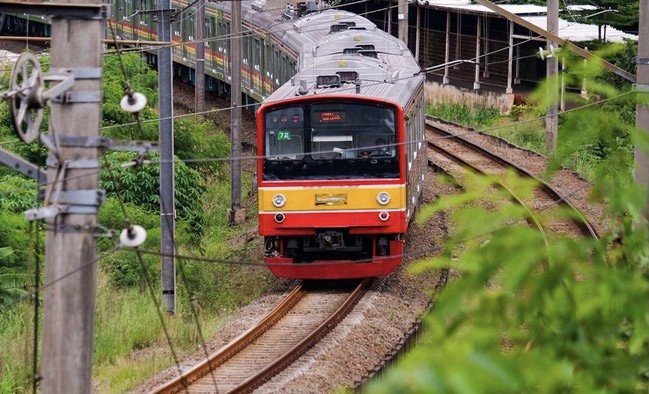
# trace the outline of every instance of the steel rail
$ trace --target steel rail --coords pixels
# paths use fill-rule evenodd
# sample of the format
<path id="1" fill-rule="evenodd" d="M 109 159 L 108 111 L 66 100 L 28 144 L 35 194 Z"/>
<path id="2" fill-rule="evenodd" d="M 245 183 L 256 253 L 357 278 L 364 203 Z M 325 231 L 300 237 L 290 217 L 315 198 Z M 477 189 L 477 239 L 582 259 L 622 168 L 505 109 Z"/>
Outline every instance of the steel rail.
<path id="1" fill-rule="evenodd" d="M 194 392 L 191 385 L 198 384 L 202 391 L 206 384 L 212 385 L 208 375 L 212 373 L 217 374 L 220 366 L 256 341 L 263 334 L 274 326 L 295 307 L 298 303 L 307 293 L 300 284 L 288 295 L 265 317 L 261 321 L 195 367 L 161 386 L 157 387 L 151 393 L 163 393 Z M 365 279 L 359 283 L 326 319 L 297 343 L 253 375 L 248 377 L 237 386 L 224 392 L 233 393 L 250 392 L 280 372 L 297 359 L 326 335 L 347 315 L 360 299 L 365 291 L 370 279 Z M 214 377 L 213 384 L 218 386 L 213 391 L 218 393 L 219 378 Z"/>
<path id="2" fill-rule="evenodd" d="M 514 169 L 520 174 L 535 180 L 543 191 L 552 197 L 556 202 L 564 205 L 576 213 L 577 217 L 574 222 L 582 231 L 591 237 L 598 238 L 598 234 L 581 211 L 580 211 L 564 196 L 545 181 L 537 177 L 530 172 L 518 166 L 510 161 L 482 146 L 476 144 L 463 136 L 455 134 L 432 124 L 430 119 L 439 120 L 430 117 L 426 121 L 426 128 L 434 129 L 439 133 L 445 134 L 445 138 L 451 138 L 459 141 L 463 144 L 480 153 L 501 164 Z M 462 127 L 446 121 L 441 122 L 458 127 Z M 463 160 L 467 166 L 476 167 Z M 507 189 L 508 192 L 513 195 L 513 191 Z M 492 138 L 498 139 L 499 138 L 490 136 Z M 512 145 L 506 142 L 502 143 Z M 439 146 L 439 149 L 445 149 Z"/>
<path id="3" fill-rule="evenodd" d="M 365 292 L 369 279 L 363 279 L 358 285 L 349 295 L 336 311 L 310 334 L 271 364 L 265 368 L 256 375 L 251 377 L 229 393 L 245 393 L 250 392 L 271 378 L 284 369 L 298 358 L 319 341 L 336 326 L 341 322 L 344 318 L 353 308 L 361 298 Z"/>
<path id="4" fill-rule="evenodd" d="M 185 389 L 197 380 L 206 375 L 247 346 L 260 336 L 290 311 L 305 294 L 301 284 L 293 289 L 274 309 L 254 326 L 233 340 L 217 352 L 211 355 L 201 363 L 193 368 L 161 386 L 154 389 L 152 393 L 160 394 L 175 393 Z"/>

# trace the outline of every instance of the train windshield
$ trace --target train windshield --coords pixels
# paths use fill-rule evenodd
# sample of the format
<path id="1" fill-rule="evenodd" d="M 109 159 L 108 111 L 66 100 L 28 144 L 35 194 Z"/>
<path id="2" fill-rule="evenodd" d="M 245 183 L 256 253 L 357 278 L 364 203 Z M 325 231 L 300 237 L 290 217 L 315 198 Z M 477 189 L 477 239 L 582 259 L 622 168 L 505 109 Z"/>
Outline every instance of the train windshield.
<path id="1" fill-rule="evenodd" d="M 365 104 L 338 102 L 328 102 L 287 107 L 267 112 L 265 116 L 265 143 L 264 180 L 325 179 L 367 178 L 399 178 L 396 132 L 396 114 L 394 108 L 372 104 Z"/>

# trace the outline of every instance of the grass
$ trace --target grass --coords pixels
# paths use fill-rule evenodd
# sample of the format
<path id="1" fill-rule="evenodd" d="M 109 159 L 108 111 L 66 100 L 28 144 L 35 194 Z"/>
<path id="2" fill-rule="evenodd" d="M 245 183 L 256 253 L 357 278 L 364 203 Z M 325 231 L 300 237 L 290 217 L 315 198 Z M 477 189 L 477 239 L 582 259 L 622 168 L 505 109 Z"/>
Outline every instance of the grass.
<path id="1" fill-rule="evenodd" d="M 105 259 L 98 265 L 98 287 L 96 303 L 95 330 L 93 353 L 93 390 L 102 393 L 122 393 L 131 390 L 157 373 L 175 364 L 171 349 L 180 357 L 195 352 L 202 344 L 196 320 L 200 323 L 200 332 L 205 340 L 212 337 L 237 309 L 255 299 L 275 280 L 265 267 L 224 263 L 224 261 L 247 262 L 262 262 L 261 241 L 257 238 L 256 202 L 254 198 L 244 199 L 243 204 L 249 204 L 247 222 L 241 226 L 228 226 L 226 214 L 230 201 L 230 188 L 228 182 L 219 182 L 216 178 L 209 181 L 202 203 L 205 214 L 205 231 L 199 243 L 184 233 L 177 234 L 178 245 L 177 252 L 185 256 L 200 256 L 220 262 L 203 262 L 176 259 L 177 285 L 176 313 L 172 316 L 164 315 L 164 323 L 169 334 L 168 342 L 155 304 L 144 281 L 140 280 L 130 285 L 121 285 L 112 280 L 116 274 L 113 270 L 116 265 L 103 264 Z M 31 390 L 32 369 L 32 313 L 24 302 L 0 312 L 0 393 L 26 392 Z M 161 302 L 159 259 L 149 257 L 151 261 L 150 277 L 156 299 Z M 137 259 L 130 258 L 128 251 L 121 251 L 117 257 L 123 264 L 117 267 L 139 274 Z M 244 172 L 243 195 L 248 195 L 251 183 Z M 150 238 L 155 239 L 155 231 L 151 231 Z M 183 227 L 177 227 L 177 232 L 183 232 Z M 139 220 L 148 219 L 142 215 Z M 193 306 L 197 316 L 191 311 Z"/>
<path id="2" fill-rule="evenodd" d="M 33 331 L 25 331 L 27 323 L 30 327 L 32 322 L 26 323 L 26 319 L 30 319 L 33 314 L 29 312 L 26 304 L 19 304 L 10 309 L 0 313 L 0 357 L 0 393 L 11 393 L 27 391 L 30 381 L 32 365 L 27 354 L 31 355 L 31 339 L 29 336 L 33 335 Z"/>
<path id="3" fill-rule="evenodd" d="M 442 118 L 468 127 L 472 127 L 484 132 L 501 138 L 519 147 L 540 153 L 546 156 L 551 155 L 546 146 L 545 140 L 546 136 L 544 113 L 542 108 L 530 106 L 514 106 L 511 110 L 509 115 L 501 115 L 493 109 L 454 104 L 440 104 L 427 107 L 427 114 Z M 596 175 L 592 169 L 602 161 L 592 146 L 584 146 L 562 160 L 563 167 L 574 171 L 586 179 L 593 180 Z M 565 132 L 559 124 L 559 133 Z"/>
<path id="4" fill-rule="evenodd" d="M 101 275 L 99 284 L 93 380 L 96 390 L 103 393 L 119 393 L 131 390 L 136 386 L 162 370 L 175 364 L 174 360 L 157 312 L 147 289 L 136 288 L 116 289 L 110 286 Z M 174 316 L 165 316 L 165 322 L 174 350 L 179 358 L 200 348 L 201 338 L 189 303 L 190 295 L 200 323 L 200 329 L 204 339 L 210 339 L 237 309 L 258 297 L 274 279 L 265 267 L 207 262 L 198 262 L 179 259 L 176 263 L 177 271 L 177 310 Z M 249 209 L 248 221 L 242 226 L 234 227 L 228 226 L 226 214 L 230 200 L 228 183 L 210 181 L 202 202 L 206 215 L 205 231 L 200 245 L 179 245 L 178 254 L 189 256 L 201 255 L 206 258 L 218 260 L 231 260 L 236 257 L 247 262 L 260 262 L 261 258 L 258 240 L 248 235 L 257 233 L 255 210 Z M 254 205 L 254 198 L 245 202 Z M 156 297 L 161 291 L 156 287 Z M 251 183 L 243 182 L 244 188 Z"/>

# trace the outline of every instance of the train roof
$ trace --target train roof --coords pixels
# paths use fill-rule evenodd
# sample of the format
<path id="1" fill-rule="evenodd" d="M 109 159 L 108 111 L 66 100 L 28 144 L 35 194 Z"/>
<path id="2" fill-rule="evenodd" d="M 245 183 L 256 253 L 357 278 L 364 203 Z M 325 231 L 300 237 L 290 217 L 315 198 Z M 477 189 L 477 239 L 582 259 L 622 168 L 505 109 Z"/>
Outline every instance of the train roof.
<path id="1" fill-rule="evenodd" d="M 301 55 L 297 73 L 290 82 L 285 84 L 268 97 L 266 102 L 281 100 L 301 96 L 328 94 L 360 94 L 381 99 L 391 99 L 405 106 L 418 85 L 423 83 L 424 78 L 420 73 L 420 67 L 405 44 L 393 36 L 377 28 L 375 24 L 363 17 L 346 11 L 336 10 L 328 10 L 296 20 L 293 24 L 294 29 L 286 33 L 301 44 Z"/>
<path id="2" fill-rule="evenodd" d="M 381 100 L 392 100 L 404 107 L 410 102 L 412 95 L 423 82 L 425 77 L 417 71 L 410 68 L 400 68 L 373 58 L 369 58 L 362 55 L 343 55 L 318 62 L 316 67 L 298 72 L 290 81 L 279 88 L 264 101 L 267 102 L 279 101 L 297 97 L 305 97 L 330 94 L 347 95 L 360 95 Z"/>

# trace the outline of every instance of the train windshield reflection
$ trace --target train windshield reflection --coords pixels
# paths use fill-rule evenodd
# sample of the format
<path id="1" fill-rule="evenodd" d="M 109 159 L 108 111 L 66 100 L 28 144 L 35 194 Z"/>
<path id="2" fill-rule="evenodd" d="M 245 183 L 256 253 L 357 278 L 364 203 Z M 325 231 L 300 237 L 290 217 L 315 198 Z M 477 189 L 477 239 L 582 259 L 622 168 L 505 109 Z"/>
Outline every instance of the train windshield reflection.
<path id="1" fill-rule="evenodd" d="M 314 103 L 307 106 L 291 106 L 269 111 L 264 115 L 265 129 L 265 138 L 264 179 L 271 180 L 296 179 L 317 179 L 372 178 L 399 178 L 399 171 L 397 150 L 395 112 L 393 108 L 386 106 L 339 102 Z"/>

